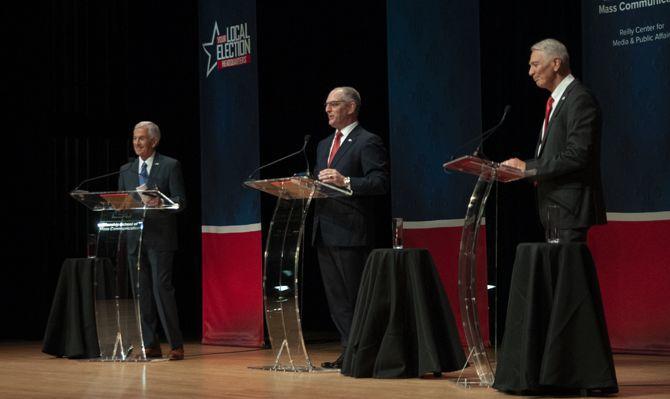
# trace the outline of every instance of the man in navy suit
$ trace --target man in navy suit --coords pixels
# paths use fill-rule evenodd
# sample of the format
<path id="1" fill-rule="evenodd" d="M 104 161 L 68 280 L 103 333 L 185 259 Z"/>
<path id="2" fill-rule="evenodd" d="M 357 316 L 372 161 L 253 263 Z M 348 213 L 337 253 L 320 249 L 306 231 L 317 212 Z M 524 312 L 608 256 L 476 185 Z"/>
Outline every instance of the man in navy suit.
<path id="1" fill-rule="evenodd" d="M 138 256 L 140 257 L 139 284 L 141 323 L 146 357 L 162 357 L 159 339 L 156 332 L 159 318 L 171 348 L 169 360 L 182 360 L 184 356 L 183 341 L 178 319 L 177 308 L 172 281 L 173 257 L 177 247 L 177 237 L 176 214 L 169 210 L 146 211 L 141 243 L 132 239 L 128 239 L 128 256 L 133 278 Z M 119 191 L 130 191 L 140 187 L 148 189 L 157 189 L 179 205 L 180 210 L 186 206 L 183 178 L 180 164 L 177 160 L 158 153 L 156 149 L 161 137 L 159 126 L 151 122 L 140 122 L 135 127 L 133 133 L 133 146 L 138 159 L 122 166 L 118 185 Z M 149 207 L 160 205 L 161 198 L 145 198 L 145 202 Z"/>
<path id="2" fill-rule="evenodd" d="M 352 87 L 339 87 L 332 90 L 326 99 L 325 108 L 329 124 L 335 131 L 318 144 L 315 171 L 320 181 L 352 190 L 352 196 L 316 200 L 312 243 L 316 246 L 322 276 L 331 316 L 339 332 L 343 349 L 339 358 L 332 362 L 324 362 L 322 366 L 328 368 L 341 368 L 344 351 L 348 342 L 357 294 L 365 262 L 374 242 L 374 216 L 375 202 L 388 191 L 388 167 L 387 152 L 380 137 L 365 130 L 358 122 L 361 99 L 359 93 Z"/>
<path id="3" fill-rule="evenodd" d="M 606 211 L 603 196 L 600 167 L 600 148 L 602 123 L 600 107 L 592 94 L 571 73 L 567 48 L 556 39 L 545 39 L 532 46 L 528 72 L 538 86 L 552 93 L 547 102 L 545 117 L 533 159 L 525 161 L 515 158 L 507 160 L 503 164 L 526 170 L 534 170 L 540 216 L 543 225 L 547 226 L 547 208 L 551 203 L 558 207 L 558 229 L 560 242 L 586 242 L 588 228 L 593 225 L 606 223 Z"/>

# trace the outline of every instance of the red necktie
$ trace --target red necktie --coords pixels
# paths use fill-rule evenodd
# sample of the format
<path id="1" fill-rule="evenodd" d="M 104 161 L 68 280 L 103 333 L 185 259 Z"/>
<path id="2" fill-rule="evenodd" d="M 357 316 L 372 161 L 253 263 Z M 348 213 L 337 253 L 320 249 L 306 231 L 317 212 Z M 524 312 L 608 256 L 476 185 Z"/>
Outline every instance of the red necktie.
<path id="1" fill-rule="evenodd" d="M 543 141 L 547 134 L 548 124 L 554 100 L 552 96 L 550 96 L 547 101 L 546 105 L 545 116 L 544 126 L 543 137 Z"/>
<path id="2" fill-rule="evenodd" d="M 330 154 L 328 160 L 328 167 L 330 167 L 333 159 L 340 147 L 341 143 L 341 137 L 344 135 L 338 130 L 336 133 L 332 146 Z"/>

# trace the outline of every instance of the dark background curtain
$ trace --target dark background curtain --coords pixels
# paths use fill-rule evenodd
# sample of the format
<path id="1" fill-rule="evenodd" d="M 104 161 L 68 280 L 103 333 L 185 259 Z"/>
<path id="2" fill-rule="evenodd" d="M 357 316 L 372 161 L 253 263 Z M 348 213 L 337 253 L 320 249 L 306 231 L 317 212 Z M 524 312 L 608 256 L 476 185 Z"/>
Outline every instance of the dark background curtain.
<path id="1" fill-rule="evenodd" d="M 167 4 L 157 1 L 92 2 L 65 0 L 32 7 L 25 5 L 11 17 L 8 85 L 11 103 L 7 109 L 3 170 L 8 179 L 4 193 L 7 225 L 4 231 L 5 283 L 0 295 L 8 307 L 0 334 L 1 339 L 41 339 L 62 260 L 85 255 L 86 234 L 94 232 L 95 217 L 66 194 L 85 178 L 116 170 L 133 154 L 129 139 L 133 125 L 140 120 L 152 120 L 162 128 L 163 136 L 159 151 L 182 160 L 190 207 L 179 217 L 180 248 L 175 261 L 175 283 L 182 327 L 188 338 L 199 339 L 201 326 L 198 60 L 201 47 L 198 35 L 197 3 Z M 267 162 L 300 148 L 304 134 L 313 135 L 309 150 L 312 163 L 317 141 L 330 133 L 322 105 L 331 87 L 347 84 L 358 88 L 363 95 L 362 124 L 388 142 L 388 99 L 385 1 L 359 2 L 345 0 L 329 11 L 316 4 L 302 5 L 260 1 L 257 7 L 260 98 L 261 162 Z M 570 50 L 575 74 L 580 77 L 581 45 L 580 2 L 575 0 L 560 3 L 480 2 L 483 127 L 495 125 L 507 103 L 512 105 L 509 123 L 483 146 L 491 160 L 531 156 L 547 93 L 536 88 L 526 73 L 530 44 L 549 36 L 563 40 Z M 516 243 L 540 237 L 531 187 L 522 182 L 496 188 L 487 210 L 489 261 L 493 278 L 499 280 L 499 298 L 505 297 Z M 305 264 L 304 323 L 308 331 L 332 331 L 314 255 L 308 245 Z M 390 197 L 379 203 L 379 246 L 388 244 Z M 301 159 L 264 171 L 265 178 L 304 170 Z M 273 201 L 263 198 L 263 222 L 265 227 L 271 216 Z M 89 188 L 115 188 L 115 178 L 94 182 Z M 504 320 L 503 307 L 499 305 L 499 319 Z M 496 193 L 499 198 L 496 221 Z M 493 253 L 496 238 L 498 254 Z"/>
<path id="2" fill-rule="evenodd" d="M 24 4 L 10 19 L 12 51 L 7 57 L 13 72 L 7 75 L 11 94 L 3 160 L 3 168 L 8 179 L 5 190 L 9 225 L 4 229 L 5 283 L 0 295 L 9 309 L 4 316 L 0 337 L 8 339 L 41 339 L 61 265 L 65 258 L 85 256 L 86 234 L 95 232 L 95 217 L 67 195 L 83 179 L 117 170 L 133 153 L 130 139 L 132 128 L 139 120 L 153 120 L 161 127 L 163 137 L 159 150 L 182 160 L 190 205 L 179 218 L 180 248 L 175 261 L 175 282 L 182 325 L 190 336 L 199 336 L 200 304 L 199 163 L 197 9 L 194 3 L 167 6 L 157 1 L 132 1 L 96 2 L 61 0 L 32 5 Z M 90 183 L 85 189 L 116 189 L 116 177 Z"/>

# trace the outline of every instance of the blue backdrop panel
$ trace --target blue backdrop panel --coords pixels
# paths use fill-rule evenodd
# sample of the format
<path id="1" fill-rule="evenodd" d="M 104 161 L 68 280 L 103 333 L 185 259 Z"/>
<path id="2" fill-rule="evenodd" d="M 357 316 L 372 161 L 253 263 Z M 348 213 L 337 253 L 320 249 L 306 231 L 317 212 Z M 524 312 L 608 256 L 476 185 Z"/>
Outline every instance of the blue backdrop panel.
<path id="1" fill-rule="evenodd" d="M 256 38 L 256 10 L 254 1 L 225 1 L 201 0 L 200 5 L 200 61 L 202 177 L 202 224 L 212 226 L 246 225 L 260 222 L 259 192 L 242 188 L 242 183 L 250 172 L 259 165 L 258 105 L 258 92 Z"/>
<path id="2" fill-rule="evenodd" d="M 419 6 L 410 1 L 388 0 L 388 51 L 389 73 L 390 151 L 392 163 L 392 214 L 413 221 L 419 221 L 463 218 L 469 196 L 474 182 L 471 177 L 444 173 L 441 166 L 452 155 L 460 156 L 465 149 L 456 149 L 460 144 L 481 132 L 479 30 L 478 2 L 427 0 Z"/>
<path id="3" fill-rule="evenodd" d="M 589 246 L 596 261 L 611 343 L 614 350 L 648 353 L 670 353 L 670 293 L 667 288 L 670 284 L 667 263 L 670 253 L 667 238 L 670 233 L 670 94 L 670 3 L 653 1 L 583 1 L 584 79 L 598 97 L 603 109 L 603 126 L 602 169 L 609 224 L 590 229 Z"/>
<path id="4" fill-rule="evenodd" d="M 670 2 L 649 6 L 644 4 L 653 2 L 587 1 L 583 3 L 584 55 L 584 81 L 593 89 L 603 108 L 603 175 L 608 212 L 654 212 L 670 210 L 670 110 Z"/>
<path id="5" fill-rule="evenodd" d="M 242 183 L 259 162 L 258 91 L 256 40 L 256 1 L 200 0 L 200 18 L 198 51 L 200 62 L 200 87 L 202 179 L 202 252 L 203 342 L 210 344 L 259 346 L 263 344 L 262 269 L 259 197 L 258 191 L 243 188 Z"/>
<path id="6" fill-rule="evenodd" d="M 457 325 L 461 326 L 457 282 L 457 262 L 461 228 L 455 219 L 463 219 L 475 180 L 473 176 L 456 173 L 444 173 L 441 165 L 452 156 L 459 156 L 472 151 L 477 144 L 462 147 L 463 143 L 481 134 L 479 28 L 478 2 L 446 0 L 428 0 L 420 4 L 398 0 L 388 0 L 388 56 L 392 211 L 394 216 L 413 222 L 451 220 L 437 223 L 407 225 L 405 246 L 428 248 L 432 256 L 457 320 Z M 488 325 L 485 277 L 481 277 L 477 288 L 478 306 L 484 339 L 488 339 Z M 486 275 L 486 258 L 483 250 L 478 256 L 477 275 Z M 484 249 L 483 232 L 479 238 Z"/>

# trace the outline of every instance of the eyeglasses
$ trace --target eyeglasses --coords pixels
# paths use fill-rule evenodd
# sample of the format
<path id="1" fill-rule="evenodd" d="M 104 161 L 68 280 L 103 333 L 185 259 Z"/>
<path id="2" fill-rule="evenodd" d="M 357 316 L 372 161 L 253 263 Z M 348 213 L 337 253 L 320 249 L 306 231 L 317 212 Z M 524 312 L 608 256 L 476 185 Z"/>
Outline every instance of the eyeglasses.
<path id="1" fill-rule="evenodd" d="M 338 101 L 334 101 L 326 102 L 324 103 L 324 107 L 328 107 L 329 106 L 333 107 L 337 106 L 341 104 L 347 103 L 349 101 L 341 100 L 336 100 Z"/>

